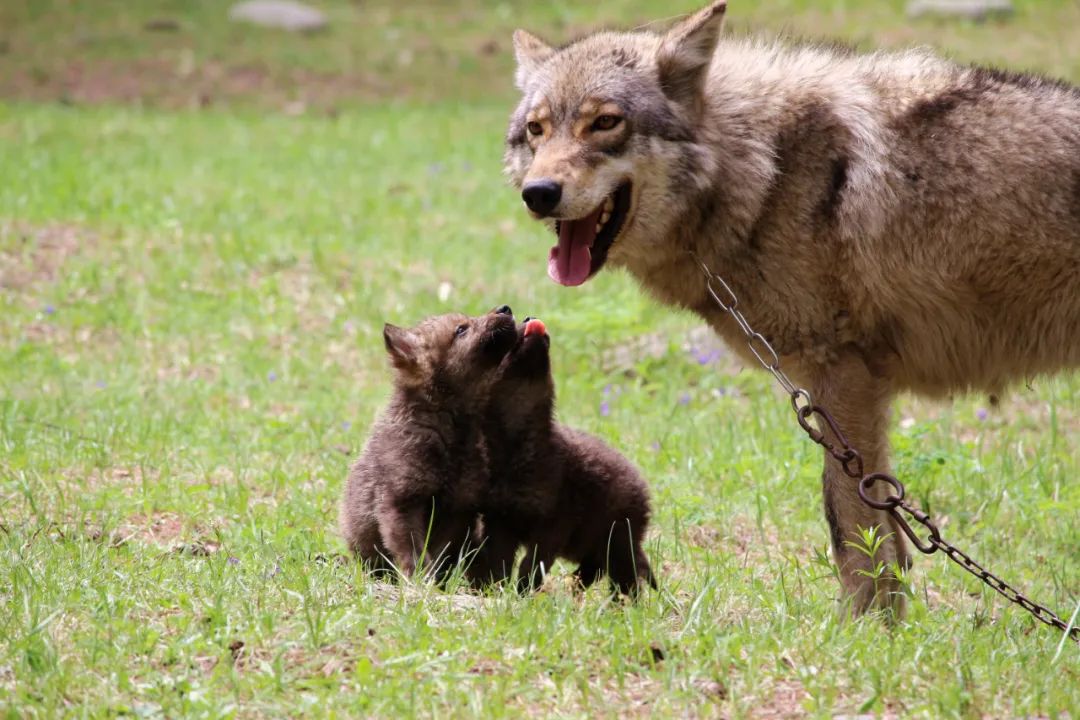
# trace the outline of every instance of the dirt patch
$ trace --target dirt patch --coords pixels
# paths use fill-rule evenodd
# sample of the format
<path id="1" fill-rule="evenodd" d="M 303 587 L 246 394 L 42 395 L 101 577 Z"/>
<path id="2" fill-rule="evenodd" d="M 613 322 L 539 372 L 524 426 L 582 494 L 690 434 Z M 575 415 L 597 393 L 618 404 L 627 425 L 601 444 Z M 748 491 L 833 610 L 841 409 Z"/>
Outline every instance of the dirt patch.
<path id="1" fill-rule="evenodd" d="M 806 554 L 805 550 L 800 551 L 798 544 L 793 542 L 783 543 L 775 527 L 767 526 L 760 528 L 750 518 L 739 516 L 730 519 L 722 526 L 711 523 L 702 523 L 688 526 L 683 530 L 682 541 L 692 547 L 735 555 L 745 562 L 749 560 L 762 560 L 769 556 L 767 548 L 778 550 L 791 550 L 800 555 Z"/>
<path id="2" fill-rule="evenodd" d="M 177 514 L 168 512 L 156 512 L 149 516 L 139 514 L 133 516 L 122 526 L 130 532 L 129 537 L 145 543 L 166 546 L 170 546 L 179 541 L 183 533 L 185 525 L 183 518 Z"/>
<path id="3" fill-rule="evenodd" d="M 356 643 L 338 643 L 325 645 L 317 649 L 313 649 L 294 645 L 281 652 L 280 646 L 271 644 L 261 644 L 257 646 L 250 646 L 241 640 L 234 640 L 228 646 L 228 653 L 236 669 L 242 672 L 265 672 L 280 652 L 283 664 L 291 674 L 303 677 L 317 677 L 328 678 L 340 675 L 351 675 L 361 657 Z M 374 664 L 376 659 L 368 657 L 369 661 Z M 219 658 L 214 658 L 216 665 Z"/>
<path id="4" fill-rule="evenodd" d="M 147 483 L 155 483 L 158 479 L 158 472 L 154 470 L 144 470 L 140 465 L 131 467 L 93 468 L 88 471 L 66 470 L 62 472 L 62 477 L 66 484 L 73 490 L 77 487 L 84 492 L 88 491 L 95 492 L 107 489 L 120 488 L 126 496 L 131 496 L 135 489 Z"/>
<path id="5" fill-rule="evenodd" d="M 355 74 L 330 74 L 298 69 L 275 71 L 256 65 L 233 66 L 217 62 L 195 64 L 182 52 L 179 58 L 142 58 L 126 61 L 103 59 L 80 59 L 48 69 L 17 69 L 6 75 L 0 75 L 0 96 L 15 100 L 60 101 L 75 104 L 143 104 L 172 109 L 201 108 L 241 101 L 272 107 L 295 114 L 311 109 L 333 111 L 339 103 L 395 94 L 394 89 L 373 73 Z"/>
<path id="6" fill-rule="evenodd" d="M 187 519 L 176 513 L 162 511 L 147 515 L 139 514 L 132 516 L 112 529 L 105 529 L 98 525 L 90 524 L 84 527 L 84 535 L 89 541 L 105 543 L 112 548 L 121 547 L 132 541 L 158 548 L 163 551 L 194 556 L 208 556 L 217 552 L 221 547 L 212 530 L 198 525 L 189 527 Z"/>
<path id="7" fill-rule="evenodd" d="M 377 582 L 373 582 L 365 588 L 371 596 L 384 603 L 396 603 L 403 602 L 409 604 L 422 603 L 429 604 L 443 609 L 455 611 L 483 609 L 493 601 L 483 596 L 461 593 L 449 593 L 436 590 L 426 584 L 413 584 L 391 585 Z M 454 618 L 454 622 L 459 622 L 461 618 Z"/>
<path id="8" fill-rule="evenodd" d="M 773 683 L 769 696 L 762 703 L 755 706 L 754 717 L 763 720 L 786 720 L 790 718 L 803 718 L 808 713 L 803 704 L 810 697 L 800 681 L 789 679 L 781 679 Z"/>
<path id="9" fill-rule="evenodd" d="M 37 226 L 11 221 L 0 221 L 0 289 L 24 292 L 36 286 L 55 283 L 65 262 L 99 241 L 96 234 L 78 225 L 59 223 Z"/>

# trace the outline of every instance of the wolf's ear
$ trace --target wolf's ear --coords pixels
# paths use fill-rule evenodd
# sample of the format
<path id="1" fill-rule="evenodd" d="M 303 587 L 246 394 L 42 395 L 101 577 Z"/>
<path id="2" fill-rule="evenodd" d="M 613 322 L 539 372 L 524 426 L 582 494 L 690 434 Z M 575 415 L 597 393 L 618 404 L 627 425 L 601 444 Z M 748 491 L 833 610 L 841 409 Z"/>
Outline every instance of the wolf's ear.
<path id="1" fill-rule="evenodd" d="M 417 351 L 415 338 L 410 331 L 390 324 L 385 324 L 383 332 L 385 346 L 394 367 L 401 370 L 408 370 L 416 367 L 417 361 Z"/>
<path id="2" fill-rule="evenodd" d="M 700 99 L 706 74 L 717 44 L 726 8 L 726 0 L 718 0 L 675 25 L 664 35 L 657 53 L 657 60 L 662 88 L 666 95 L 676 102 L 686 105 L 693 105 Z"/>
<path id="3" fill-rule="evenodd" d="M 522 89 L 531 75 L 547 60 L 555 53 L 555 49 L 540 38 L 522 29 L 517 29 L 513 34 L 513 41 L 517 66 L 515 81 L 518 88 Z"/>

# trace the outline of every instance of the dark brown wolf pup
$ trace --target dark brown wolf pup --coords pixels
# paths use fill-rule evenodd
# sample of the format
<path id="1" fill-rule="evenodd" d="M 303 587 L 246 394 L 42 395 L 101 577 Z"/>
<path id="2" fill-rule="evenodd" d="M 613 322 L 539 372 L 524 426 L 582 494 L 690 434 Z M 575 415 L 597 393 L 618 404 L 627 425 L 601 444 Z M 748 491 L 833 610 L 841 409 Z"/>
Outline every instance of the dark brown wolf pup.
<path id="1" fill-rule="evenodd" d="M 520 338 L 509 308 L 505 306 L 479 317 L 451 314 L 429 318 L 409 330 L 387 324 L 384 329 L 385 346 L 394 370 L 394 390 L 388 406 L 376 423 L 363 453 L 351 469 L 340 510 L 340 528 L 350 549 L 373 569 L 386 571 L 391 563 L 408 576 L 420 569 L 442 578 L 466 550 L 473 535 L 480 502 L 488 486 L 488 457 L 482 430 L 482 415 L 497 375 L 495 370 Z"/>
<path id="2" fill-rule="evenodd" d="M 500 581 L 508 576 L 517 550 L 524 545 L 526 553 L 519 569 L 519 588 L 522 592 L 537 589 L 557 556 L 579 564 L 575 574 L 584 587 L 607 574 L 615 591 L 634 595 L 643 581 L 656 586 L 642 543 L 650 517 L 648 488 L 637 470 L 627 459 L 595 437 L 557 424 L 553 416 L 555 393 L 550 370 L 549 337 L 542 321 L 529 319 L 519 328 L 520 339 L 501 364 L 501 376 L 494 388 L 483 425 L 491 455 L 491 484 L 482 505 L 485 542 L 473 572 L 486 574 L 485 580 Z"/>

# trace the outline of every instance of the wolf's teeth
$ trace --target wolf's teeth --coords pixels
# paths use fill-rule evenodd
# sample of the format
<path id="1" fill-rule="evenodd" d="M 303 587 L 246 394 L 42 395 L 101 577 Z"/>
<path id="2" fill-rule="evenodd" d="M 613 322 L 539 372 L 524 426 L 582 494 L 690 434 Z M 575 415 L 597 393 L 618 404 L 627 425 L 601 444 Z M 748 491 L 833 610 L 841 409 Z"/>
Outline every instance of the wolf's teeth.
<path id="1" fill-rule="evenodd" d="M 608 196 L 605 202 L 605 215 L 609 215 L 613 211 L 614 207 L 614 201 L 613 196 Z"/>
<path id="2" fill-rule="evenodd" d="M 598 234 L 601 231 L 602 227 L 602 223 L 598 223 L 595 229 Z"/>
<path id="3" fill-rule="evenodd" d="M 602 214 L 600 218 L 600 225 L 603 225 L 607 223 L 611 216 L 609 211 L 605 210 Z"/>

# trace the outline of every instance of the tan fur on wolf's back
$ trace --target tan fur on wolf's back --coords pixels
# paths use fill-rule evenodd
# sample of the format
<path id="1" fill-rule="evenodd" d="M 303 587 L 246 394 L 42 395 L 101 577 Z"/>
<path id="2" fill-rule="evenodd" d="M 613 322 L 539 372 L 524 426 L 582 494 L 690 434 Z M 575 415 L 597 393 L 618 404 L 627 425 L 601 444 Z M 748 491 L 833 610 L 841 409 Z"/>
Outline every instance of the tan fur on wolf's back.
<path id="1" fill-rule="evenodd" d="M 830 46 L 790 45 L 720 35 L 725 3 L 715 2 L 663 32 L 601 32 L 558 48 L 522 30 L 514 35 L 522 100 L 512 115 L 506 139 L 505 167 L 533 216 L 550 224 L 559 236 L 547 262 L 553 280 L 578 285 L 606 266 L 627 268 L 645 290 L 666 303 L 695 311 L 748 360 L 752 360 L 739 328 L 706 294 L 704 278 L 687 251 L 693 251 L 730 283 L 748 320 L 780 351 L 785 368 L 831 412 L 871 472 L 888 470 L 888 407 L 899 390 L 937 396 L 972 390 L 993 392 L 1029 377 L 1080 365 L 1080 90 L 1064 82 L 1005 71 L 957 65 L 925 51 L 861 54 Z M 897 526 L 859 500 L 856 485 L 827 457 L 823 475 L 825 513 L 843 585 L 855 613 L 874 607 L 904 608 L 896 578 L 869 579 L 870 559 L 849 546 L 863 527 L 881 526 L 888 536 L 875 560 L 907 566 L 911 559 Z"/>

